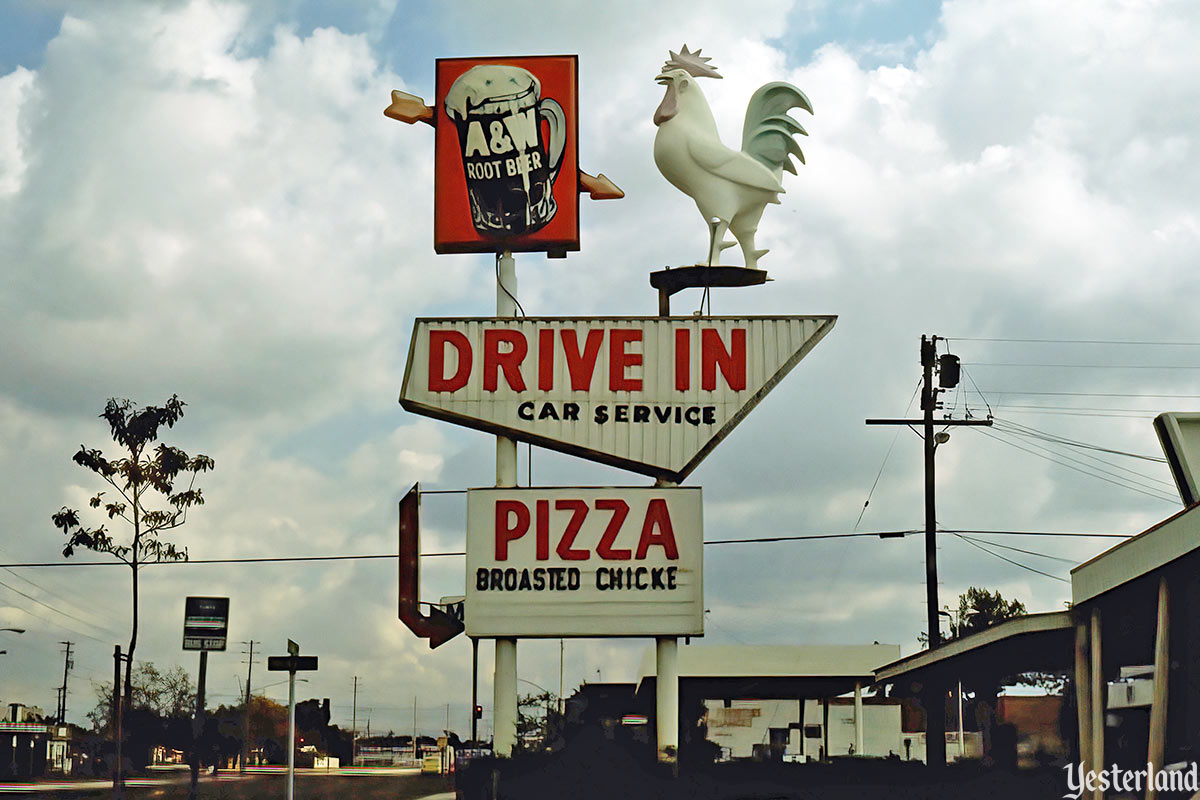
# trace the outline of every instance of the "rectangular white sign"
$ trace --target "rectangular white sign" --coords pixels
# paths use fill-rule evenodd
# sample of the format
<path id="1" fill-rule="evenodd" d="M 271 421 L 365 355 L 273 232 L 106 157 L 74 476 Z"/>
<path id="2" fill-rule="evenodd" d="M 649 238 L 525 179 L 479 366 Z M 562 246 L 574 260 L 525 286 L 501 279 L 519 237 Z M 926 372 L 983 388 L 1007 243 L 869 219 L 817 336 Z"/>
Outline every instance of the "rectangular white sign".
<path id="1" fill-rule="evenodd" d="M 415 324 L 400 402 L 406 410 L 529 442 L 626 469 L 677 482 L 683 479 L 833 327 L 836 316 L 790 316 L 786 317 L 636 317 L 484 319 L 418 319 Z"/>
<path id="2" fill-rule="evenodd" d="M 471 637 L 566 637 L 703 635 L 702 549 L 703 545 L 701 490 L 697 487 L 620 488 L 505 488 L 468 490 L 466 632 Z"/>

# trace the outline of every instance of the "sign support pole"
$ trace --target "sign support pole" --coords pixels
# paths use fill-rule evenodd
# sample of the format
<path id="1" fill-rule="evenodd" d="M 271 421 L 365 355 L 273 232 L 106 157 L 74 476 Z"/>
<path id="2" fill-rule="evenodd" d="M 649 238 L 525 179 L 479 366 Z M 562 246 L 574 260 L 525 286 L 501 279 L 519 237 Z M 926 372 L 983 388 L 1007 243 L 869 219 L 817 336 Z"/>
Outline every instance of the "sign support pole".
<path id="1" fill-rule="evenodd" d="M 493 748 L 496 756 L 509 758 L 515 749 L 518 717 L 517 682 L 517 640 L 513 638 L 495 639 L 494 696 L 493 700 L 494 730 Z M 515 260 L 510 250 L 506 250 L 497 258 L 497 317 L 512 318 L 517 316 L 517 281 Z M 496 436 L 496 487 L 515 487 L 517 480 L 517 441 L 508 437 Z"/>
<path id="2" fill-rule="evenodd" d="M 679 684 L 678 661 L 678 640 L 674 637 L 657 637 L 656 642 L 657 677 L 656 682 L 656 718 L 657 750 L 659 763 L 677 765 L 677 757 L 679 741 Z"/>
<path id="3" fill-rule="evenodd" d="M 199 658 L 199 662 L 195 716 L 193 723 L 193 748 L 189 797 L 193 800 L 198 796 L 198 782 L 201 763 L 201 745 L 205 722 L 205 696 L 208 650 L 201 650 Z"/>
<path id="4" fill-rule="evenodd" d="M 295 746 L 295 680 L 296 672 L 293 668 L 289 673 L 288 714 L 288 766 L 285 799 L 293 800 L 294 794 Z"/>

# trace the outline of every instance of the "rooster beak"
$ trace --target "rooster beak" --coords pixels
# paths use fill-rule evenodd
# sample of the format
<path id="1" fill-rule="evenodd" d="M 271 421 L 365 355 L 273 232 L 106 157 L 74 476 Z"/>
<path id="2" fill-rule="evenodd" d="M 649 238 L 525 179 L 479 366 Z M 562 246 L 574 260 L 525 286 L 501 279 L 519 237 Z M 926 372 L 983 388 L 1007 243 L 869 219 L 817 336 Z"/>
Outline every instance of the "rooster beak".
<path id="1" fill-rule="evenodd" d="M 672 79 L 668 76 L 664 74 L 660 74 L 655 78 L 655 82 L 660 85 L 669 85 Z"/>

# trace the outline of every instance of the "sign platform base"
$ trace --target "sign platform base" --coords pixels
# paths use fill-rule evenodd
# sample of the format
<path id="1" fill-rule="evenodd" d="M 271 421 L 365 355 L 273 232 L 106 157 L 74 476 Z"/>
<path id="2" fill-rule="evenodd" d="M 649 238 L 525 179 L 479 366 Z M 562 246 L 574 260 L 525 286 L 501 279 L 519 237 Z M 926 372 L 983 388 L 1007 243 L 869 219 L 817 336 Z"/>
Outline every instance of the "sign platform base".
<path id="1" fill-rule="evenodd" d="M 650 285 L 659 291 L 659 314 L 665 316 L 669 315 L 669 299 L 671 295 L 688 288 L 718 287 L 726 288 L 762 285 L 769 279 L 766 271 L 746 267 L 694 265 L 676 268 L 668 268 L 650 273 Z"/>

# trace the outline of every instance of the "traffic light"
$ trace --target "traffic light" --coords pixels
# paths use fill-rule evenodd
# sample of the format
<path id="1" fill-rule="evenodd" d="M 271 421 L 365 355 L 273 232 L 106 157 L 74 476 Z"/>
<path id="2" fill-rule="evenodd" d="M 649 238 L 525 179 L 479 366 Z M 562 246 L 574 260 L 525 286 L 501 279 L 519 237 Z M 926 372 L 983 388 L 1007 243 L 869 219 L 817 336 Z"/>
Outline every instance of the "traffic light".
<path id="1" fill-rule="evenodd" d="M 482 719 L 483 713 L 483 707 L 480 705 L 474 705 L 474 718 L 478 720 L 478 719 Z"/>

